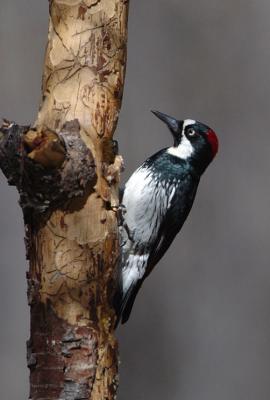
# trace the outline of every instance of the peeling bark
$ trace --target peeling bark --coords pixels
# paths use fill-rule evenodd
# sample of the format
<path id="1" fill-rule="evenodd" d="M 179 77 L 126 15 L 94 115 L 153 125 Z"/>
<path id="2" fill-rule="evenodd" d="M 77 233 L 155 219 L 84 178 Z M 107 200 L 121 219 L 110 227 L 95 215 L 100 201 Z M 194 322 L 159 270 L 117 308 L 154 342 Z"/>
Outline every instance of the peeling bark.
<path id="1" fill-rule="evenodd" d="M 30 266 L 27 276 L 28 286 L 28 299 L 31 310 L 31 337 L 27 344 L 28 366 L 30 370 L 30 399 L 35 400 L 50 400 L 115 399 L 118 382 L 118 350 L 114 332 L 115 316 L 112 304 L 119 251 L 117 220 L 119 174 L 122 168 L 122 159 L 117 153 L 117 145 L 112 139 L 117 122 L 123 93 L 126 56 L 128 0 L 51 0 L 49 34 L 42 85 L 43 98 L 37 120 L 33 127 L 24 127 L 5 121 L 0 131 L 0 166 L 9 182 L 18 188 L 25 222 L 27 250 Z"/>

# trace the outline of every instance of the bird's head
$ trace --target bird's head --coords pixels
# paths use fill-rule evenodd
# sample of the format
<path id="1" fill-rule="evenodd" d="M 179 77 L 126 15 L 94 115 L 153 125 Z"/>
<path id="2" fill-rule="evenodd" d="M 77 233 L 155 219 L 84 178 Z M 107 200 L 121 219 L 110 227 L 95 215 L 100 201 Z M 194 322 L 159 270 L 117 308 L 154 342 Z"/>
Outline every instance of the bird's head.
<path id="1" fill-rule="evenodd" d="M 168 148 L 167 152 L 173 156 L 178 157 L 179 159 L 188 161 L 201 173 L 203 172 L 218 152 L 218 139 L 214 131 L 206 125 L 197 121 L 190 119 L 182 120 L 178 120 L 166 114 L 156 111 L 151 111 L 167 125 L 173 136 L 174 140 L 174 145 Z"/>

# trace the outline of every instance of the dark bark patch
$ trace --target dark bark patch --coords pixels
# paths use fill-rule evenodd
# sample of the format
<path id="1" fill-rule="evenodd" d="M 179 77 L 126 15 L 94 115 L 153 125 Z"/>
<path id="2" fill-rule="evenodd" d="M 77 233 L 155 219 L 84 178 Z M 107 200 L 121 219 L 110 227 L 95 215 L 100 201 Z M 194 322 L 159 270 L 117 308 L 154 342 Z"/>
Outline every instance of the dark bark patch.
<path id="1" fill-rule="evenodd" d="M 87 7 L 83 4 L 79 6 L 78 13 L 78 19 L 80 19 L 84 21 L 85 19 L 85 15 L 87 11 Z"/>
<path id="2" fill-rule="evenodd" d="M 96 176 L 94 159 L 90 150 L 85 144 L 80 136 L 80 126 L 78 120 L 74 120 L 66 123 L 58 135 L 66 150 L 65 160 L 60 168 L 48 168 L 34 160 L 28 157 L 29 150 L 24 142 L 24 138 L 29 130 L 29 126 L 20 126 L 14 123 L 10 124 L 5 123 L 0 130 L 0 167 L 7 178 L 9 184 L 17 187 L 20 195 L 20 204 L 23 210 L 26 224 L 36 221 L 40 221 L 40 217 L 44 216 L 48 210 L 51 212 L 57 208 L 63 207 L 69 199 L 79 198 L 94 187 L 96 180 Z"/>
<path id="3" fill-rule="evenodd" d="M 85 383 L 78 383 L 71 380 L 66 380 L 64 383 L 64 388 L 61 394 L 60 395 L 60 399 L 67 400 L 88 400 L 90 394 L 89 385 Z"/>
<path id="4" fill-rule="evenodd" d="M 65 321 L 60 319 L 53 310 L 49 302 L 45 305 L 41 303 L 37 300 L 32 306 L 31 321 L 31 339 L 27 343 L 28 366 L 31 372 L 31 399 L 40 399 L 41 395 L 47 398 L 66 400 L 89 400 L 93 382 L 95 378 L 97 361 L 98 336 L 94 334 L 92 329 L 88 326 L 78 327 L 70 325 Z"/>

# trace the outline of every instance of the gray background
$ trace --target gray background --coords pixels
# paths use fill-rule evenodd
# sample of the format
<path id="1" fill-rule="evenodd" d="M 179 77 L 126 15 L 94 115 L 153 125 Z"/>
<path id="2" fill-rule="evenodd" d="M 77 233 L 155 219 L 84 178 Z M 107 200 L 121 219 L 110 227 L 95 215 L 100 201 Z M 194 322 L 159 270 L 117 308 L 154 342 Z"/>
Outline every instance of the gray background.
<path id="1" fill-rule="evenodd" d="M 119 331 L 121 354 L 121 371 L 120 400 L 166 399 L 197 400 L 270 400 L 270 275 L 269 260 L 269 155 L 270 145 L 269 130 L 270 0 L 137 0 L 131 2 L 129 33 L 129 56 L 124 101 L 117 135 L 126 163 L 126 177 L 150 154 L 171 143 L 171 137 L 162 124 L 149 113 L 149 108 L 155 108 L 181 118 L 190 117 L 206 122 L 217 131 L 220 139 L 220 153 L 203 178 L 191 216 L 165 257 L 145 284 L 137 300 L 130 322 Z M 26 296 L 24 248 L 22 219 L 15 190 L 7 186 L 5 179 L 1 177 L 0 225 L 1 269 L 0 292 L 0 314 L 2 322 L 0 332 L 0 399 L 20 400 L 28 396 L 28 372 L 25 366 L 25 342 L 28 337 L 29 320 Z M 35 0 L 1 0 L 0 17 L 0 114 L 21 123 L 35 120 L 40 94 L 40 85 L 43 57 L 47 34 L 47 2 Z"/>

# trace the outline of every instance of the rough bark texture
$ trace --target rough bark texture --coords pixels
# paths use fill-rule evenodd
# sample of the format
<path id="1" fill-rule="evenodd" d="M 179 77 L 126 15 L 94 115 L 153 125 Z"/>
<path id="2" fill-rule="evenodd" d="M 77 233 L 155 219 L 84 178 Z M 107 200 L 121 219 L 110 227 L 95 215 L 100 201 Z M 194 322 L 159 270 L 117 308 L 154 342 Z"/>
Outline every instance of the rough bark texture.
<path id="1" fill-rule="evenodd" d="M 31 337 L 27 344 L 28 364 L 30 371 L 30 399 L 35 400 L 115 399 L 118 380 L 118 351 L 114 331 L 115 317 L 112 302 L 119 251 L 117 222 L 118 190 L 119 175 L 122 165 L 121 157 L 117 155 L 117 144 L 112 140 L 120 108 L 124 82 L 126 54 L 128 0 L 51 0 L 49 35 L 43 78 L 43 99 L 34 128 L 18 126 L 5 120 L 0 133 L 0 165 L 10 184 L 17 186 L 24 215 L 26 230 L 27 255 L 30 261 L 30 269 L 28 275 L 28 297 L 31 308 Z"/>

